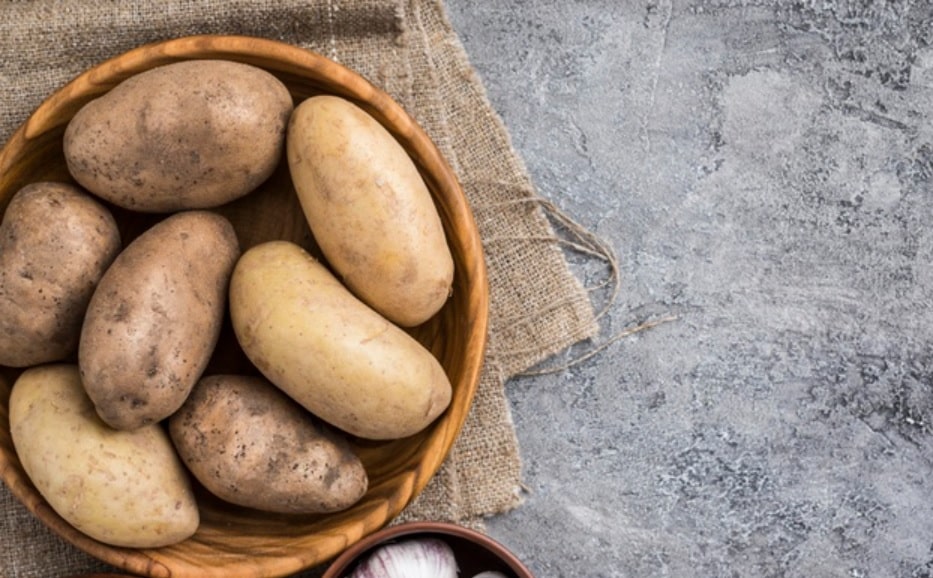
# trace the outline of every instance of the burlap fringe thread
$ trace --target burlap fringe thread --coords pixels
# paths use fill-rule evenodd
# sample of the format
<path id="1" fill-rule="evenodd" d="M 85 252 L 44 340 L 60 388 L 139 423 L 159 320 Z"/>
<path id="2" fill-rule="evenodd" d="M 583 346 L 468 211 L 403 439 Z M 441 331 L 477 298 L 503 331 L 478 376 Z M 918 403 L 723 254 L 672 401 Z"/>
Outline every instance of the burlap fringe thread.
<path id="1" fill-rule="evenodd" d="M 618 298 L 621 287 L 620 265 L 612 246 L 604 239 L 578 222 L 551 201 L 540 197 L 514 199 L 496 204 L 494 206 L 533 204 L 539 205 L 555 227 L 554 235 L 517 237 L 491 237 L 483 240 L 483 246 L 499 242 L 513 242 L 517 241 L 555 243 L 566 250 L 598 259 L 604 263 L 607 270 L 605 279 L 585 288 L 594 302 L 601 301 L 595 295 L 600 292 L 607 293 L 594 319 L 602 325 L 606 325 L 606 318 Z M 679 319 L 677 315 L 670 313 L 660 316 L 631 323 L 625 328 L 599 341 L 588 340 L 588 347 L 565 362 L 558 364 L 543 362 L 536 367 L 520 372 L 516 376 L 536 376 L 557 373 L 578 365 L 596 356 L 618 341 L 642 332 Z M 562 302 L 554 302 L 553 307 L 561 306 Z M 488 204 L 482 208 L 493 208 Z"/>

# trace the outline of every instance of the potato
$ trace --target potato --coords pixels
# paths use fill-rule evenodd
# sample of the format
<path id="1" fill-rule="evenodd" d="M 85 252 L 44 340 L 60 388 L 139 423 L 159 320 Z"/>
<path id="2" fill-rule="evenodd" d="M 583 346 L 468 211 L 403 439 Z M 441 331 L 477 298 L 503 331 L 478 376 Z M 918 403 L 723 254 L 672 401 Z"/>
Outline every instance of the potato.
<path id="1" fill-rule="evenodd" d="M 415 326 L 429 319 L 443 306 L 450 294 L 454 268 L 442 224 L 429 191 L 410 157 L 386 129 L 367 113 L 350 102 L 334 96 L 316 96 L 306 100 L 296 107 L 289 123 L 286 142 L 289 168 L 304 212 L 314 236 L 328 262 L 354 294 L 388 319 L 402 326 Z"/>
<path id="2" fill-rule="evenodd" d="M 205 369 L 218 339 L 226 308 L 226 293 L 230 274 L 240 251 L 233 227 L 225 218 L 207 211 L 188 211 L 173 215 L 159 222 L 130 243 L 105 273 L 91 299 L 80 337 L 78 360 L 84 385 L 100 416 L 108 425 L 120 429 L 133 429 L 164 419 L 179 408 Z"/>
<path id="3" fill-rule="evenodd" d="M 100 420 L 82 388 L 77 367 L 72 364 L 53 364 L 26 369 L 15 383 L 8 403 L 12 441 L 23 468 L 38 490 L 60 516 L 84 534 L 111 545 L 139 548 L 159 547 L 179 542 L 194 534 L 199 524 L 199 514 L 187 475 L 165 431 L 157 424 L 129 432 L 113 430 Z"/>
<path id="4" fill-rule="evenodd" d="M 169 64 L 134 75 L 80 109 L 67 126 L 64 136 L 64 151 L 69 173 L 82 185 L 95 194 L 122 207 L 142 212 L 163 212 L 214 207 L 248 194 L 271 175 L 283 155 L 285 128 L 294 104 L 285 85 L 267 71 L 245 64 L 219 60 L 195 60 Z"/>
<path id="5" fill-rule="evenodd" d="M 229 375 L 213 375 L 198 382 L 186 403 L 169 419 L 169 432 L 180 456 L 189 469 L 212 494 L 234 504 L 277 513 L 328 513 L 345 509 L 357 502 L 365 493 L 368 483 L 366 471 L 346 440 L 338 432 L 327 428 L 278 389 L 261 377 Z"/>
<path id="6" fill-rule="evenodd" d="M 447 408 L 451 398 L 451 386 L 443 369 L 431 353 L 409 335 L 354 297 L 324 266 L 295 244 L 284 241 L 271 241 L 254 247 L 244 253 L 235 267 L 230 286 L 230 310 L 234 332 L 246 355 L 268 379 L 308 410 L 325 421 L 353 435 L 373 439 L 391 439 L 409 436 L 425 428 Z"/>
<path id="7" fill-rule="evenodd" d="M 67 183 L 41 182 L 25 186 L 12 197 L 0 225 L 0 365 L 20 367 L 65 359 L 76 351 L 85 310 L 98 281 L 121 248 L 120 233 L 109 211 L 86 193 Z"/>

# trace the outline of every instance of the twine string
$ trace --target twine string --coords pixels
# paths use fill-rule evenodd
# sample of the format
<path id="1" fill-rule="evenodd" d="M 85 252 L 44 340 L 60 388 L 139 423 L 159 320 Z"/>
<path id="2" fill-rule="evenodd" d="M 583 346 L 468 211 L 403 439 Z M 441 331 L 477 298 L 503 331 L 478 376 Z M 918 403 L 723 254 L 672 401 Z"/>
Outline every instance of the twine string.
<path id="1" fill-rule="evenodd" d="M 598 322 L 603 320 L 618 300 L 621 288 L 620 264 L 613 248 L 606 240 L 582 225 L 551 201 L 535 195 L 480 205 L 477 210 L 489 210 L 510 206 L 528 205 L 541 207 L 544 213 L 556 228 L 553 236 L 495 236 L 484 239 L 483 245 L 506 242 L 532 242 L 551 243 L 576 253 L 602 261 L 608 270 L 606 277 L 597 283 L 584 287 L 589 294 L 605 290 L 610 292 L 593 318 Z M 564 363 L 549 365 L 520 372 L 519 376 L 534 376 L 557 373 L 578 365 L 594 357 L 618 341 L 676 320 L 678 315 L 666 314 L 656 318 L 632 324 L 599 342 L 591 342 L 590 348 Z M 532 352 L 512 351 L 513 355 Z M 511 324 L 520 320 L 504 320 Z M 561 233 L 568 236 L 562 238 Z"/>

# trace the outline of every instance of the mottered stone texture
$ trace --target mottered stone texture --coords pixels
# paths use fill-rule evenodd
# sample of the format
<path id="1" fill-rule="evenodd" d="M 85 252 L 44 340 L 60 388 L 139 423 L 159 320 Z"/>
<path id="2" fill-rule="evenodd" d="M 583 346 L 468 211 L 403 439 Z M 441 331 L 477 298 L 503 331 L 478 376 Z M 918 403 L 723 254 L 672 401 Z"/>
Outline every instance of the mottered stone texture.
<path id="1" fill-rule="evenodd" d="M 613 246 L 621 273 L 620 294 L 603 320 L 603 336 L 550 361 L 561 366 L 632 325 L 676 314 L 676 320 L 608 344 L 598 355 L 554 373 L 513 379 L 507 387 L 520 442 L 528 493 L 521 508 L 489 521 L 489 530 L 542 577 L 933 577 L 933 3 L 923 1 L 605 0 L 471 2 L 447 0 L 450 17 L 541 194 Z M 608 271 L 600 260 L 568 249 L 568 258 L 583 282 L 596 287 Z M 593 302 L 601 306 L 608 294 L 597 287 Z"/>

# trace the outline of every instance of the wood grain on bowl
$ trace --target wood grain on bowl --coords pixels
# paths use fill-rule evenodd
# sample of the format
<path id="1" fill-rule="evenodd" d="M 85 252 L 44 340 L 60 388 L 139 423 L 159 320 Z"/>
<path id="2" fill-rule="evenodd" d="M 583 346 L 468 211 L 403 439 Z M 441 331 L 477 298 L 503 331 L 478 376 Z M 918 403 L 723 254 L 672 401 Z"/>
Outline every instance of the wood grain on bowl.
<path id="1" fill-rule="evenodd" d="M 0 152 L 0 209 L 4 209 L 11 196 L 26 183 L 44 180 L 70 181 L 62 152 L 62 136 L 67 122 L 83 104 L 107 91 L 127 77 L 162 64 L 189 59 L 224 59 L 253 64 L 271 72 L 285 83 L 296 102 L 314 94 L 335 94 L 355 102 L 386 127 L 414 160 L 435 201 L 455 263 L 453 295 L 437 315 L 409 332 L 431 350 L 441 363 L 453 387 L 453 399 L 448 410 L 424 431 L 404 439 L 381 442 L 360 441 L 355 445 L 370 477 L 370 489 L 354 507 L 336 514 L 305 516 L 276 515 L 233 506 L 200 492 L 201 524 L 195 536 L 174 546 L 138 550 L 108 546 L 77 532 L 53 511 L 25 475 L 9 438 L 8 401 L 16 370 L 0 368 L 0 476 L 13 493 L 39 519 L 69 543 L 110 564 L 136 574 L 161 577 L 208 576 L 286 576 L 326 561 L 390 521 L 425 487 L 448 454 L 466 418 L 478 384 L 486 342 L 488 307 L 488 286 L 480 239 L 469 205 L 449 165 L 423 130 L 388 96 L 354 72 L 315 53 L 271 40 L 230 36 L 196 36 L 144 46 L 107 61 L 81 75 L 45 100 Z M 257 191 L 217 210 L 231 220 L 244 247 L 272 239 L 289 239 L 313 250 L 314 245 L 285 172 L 279 171 Z M 126 244 L 154 222 L 155 217 L 113 208 Z M 215 372 L 249 367 L 228 337 L 219 340 L 226 350 L 217 352 L 210 367 Z"/>

